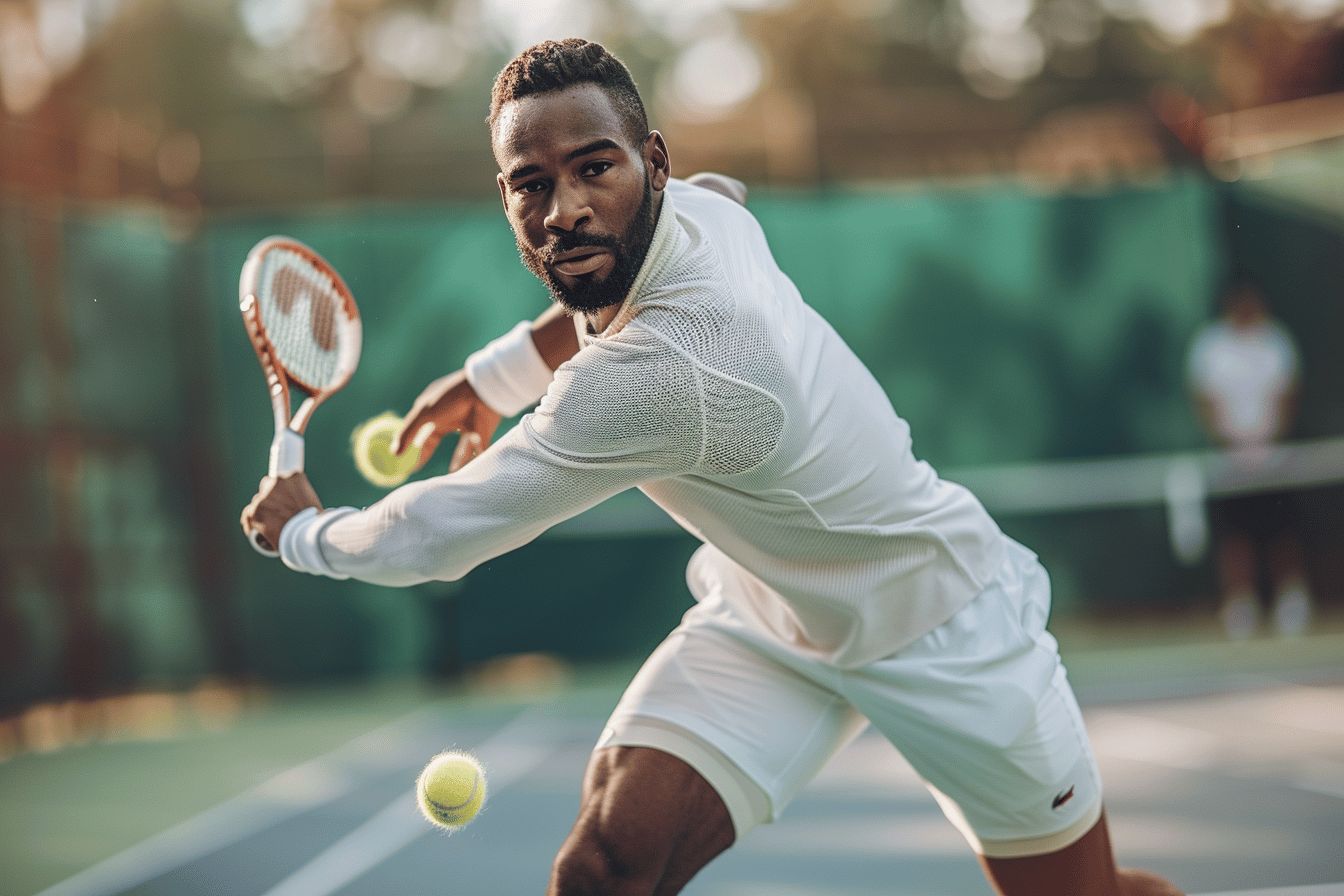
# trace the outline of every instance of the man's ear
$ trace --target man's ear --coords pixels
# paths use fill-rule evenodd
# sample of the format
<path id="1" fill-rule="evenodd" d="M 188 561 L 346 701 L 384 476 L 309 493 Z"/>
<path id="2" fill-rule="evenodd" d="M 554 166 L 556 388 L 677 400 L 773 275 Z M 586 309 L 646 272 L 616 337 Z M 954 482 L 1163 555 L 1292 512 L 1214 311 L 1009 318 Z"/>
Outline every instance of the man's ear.
<path id="1" fill-rule="evenodd" d="M 501 171 L 497 175 L 497 183 L 499 190 L 502 204 L 507 215 L 508 210 L 507 197 L 507 186 L 506 179 Z"/>
<path id="2" fill-rule="evenodd" d="M 650 179 L 653 189 L 659 191 L 663 190 L 671 176 L 670 159 L 666 145 L 662 136 L 657 130 L 652 130 L 645 139 L 642 148 L 645 165 L 650 172 Z"/>

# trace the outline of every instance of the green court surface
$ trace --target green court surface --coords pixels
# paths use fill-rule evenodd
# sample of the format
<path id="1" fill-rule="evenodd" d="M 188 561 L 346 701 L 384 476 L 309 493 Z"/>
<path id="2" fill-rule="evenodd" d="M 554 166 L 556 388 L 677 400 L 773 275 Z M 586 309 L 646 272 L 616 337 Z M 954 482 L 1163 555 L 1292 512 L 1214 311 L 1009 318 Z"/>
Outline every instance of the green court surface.
<path id="1" fill-rule="evenodd" d="M 0 894 L 59 896 L 222 894 L 282 896 L 542 893 L 552 856 L 574 817 L 584 761 L 634 664 L 579 669 L 560 682 L 552 675 L 437 690 L 406 686 L 251 695 L 225 724 L 185 720 L 133 736 L 15 756 L 0 765 Z M 1147 866 L 1170 876 L 1192 893 L 1321 896 L 1344 890 L 1344 626 L 1300 639 L 1223 643 L 1209 630 L 1072 625 L 1059 633 L 1104 774 L 1113 834 L 1122 863 Z M 989 893 L 975 862 L 908 767 L 885 742 L 869 733 L 852 743 L 774 824 L 758 829 L 700 875 L 685 892 L 694 896 L 975 896 Z M 415 812 L 411 789 L 418 768 L 434 753 L 449 746 L 474 750 L 490 770 L 491 799 L 477 822 L 451 837 L 430 829 Z"/>

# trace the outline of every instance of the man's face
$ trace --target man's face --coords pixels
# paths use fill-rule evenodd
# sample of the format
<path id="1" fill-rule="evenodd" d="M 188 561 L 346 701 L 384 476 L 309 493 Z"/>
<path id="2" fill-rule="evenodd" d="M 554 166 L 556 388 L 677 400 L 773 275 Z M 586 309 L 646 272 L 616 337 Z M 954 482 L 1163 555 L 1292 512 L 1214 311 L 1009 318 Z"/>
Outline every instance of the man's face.
<path id="1" fill-rule="evenodd" d="M 501 197 L 525 266 L 547 285 L 556 301 L 572 312 L 594 311 L 624 300 L 648 251 L 668 174 L 668 159 L 661 136 L 654 132 L 637 145 L 631 145 L 624 123 L 605 91 L 595 84 L 583 84 L 566 90 L 530 96 L 507 103 L 500 113 L 493 138 L 493 150 L 501 171 L 498 180 Z"/>

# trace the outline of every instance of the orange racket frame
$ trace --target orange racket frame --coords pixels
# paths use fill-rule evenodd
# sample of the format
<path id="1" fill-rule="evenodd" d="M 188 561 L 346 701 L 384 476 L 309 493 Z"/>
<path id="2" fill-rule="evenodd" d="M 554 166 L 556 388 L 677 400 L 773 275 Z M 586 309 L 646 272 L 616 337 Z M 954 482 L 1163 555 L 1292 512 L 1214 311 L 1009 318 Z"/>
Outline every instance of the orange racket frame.
<path id="1" fill-rule="evenodd" d="M 275 432 L 269 455 L 268 475 L 276 478 L 304 470 L 304 433 L 315 409 L 324 401 L 347 384 L 357 365 L 362 338 L 360 316 L 351 291 L 337 271 L 316 252 L 299 241 L 283 236 L 271 236 L 256 244 L 249 253 L 240 277 L 239 306 L 247 334 L 264 374 L 272 406 Z M 296 254 L 319 272 L 329 277 L 341 299 L 338 311 L 345 319 L 341 327 L 345 340 L 341 352 L 347 359 L 334 381 L 323 386 L 305 382 L 286 367 L 278 358 L 261 313 L 258 282 L 264 257 L 276 249 Z M 274 558 L 279 552 L 254 530 L 249 540 L 260 553 Z M 293 414 L 290 393 L 291 384 L 305 394 L 304 400 Z"/>

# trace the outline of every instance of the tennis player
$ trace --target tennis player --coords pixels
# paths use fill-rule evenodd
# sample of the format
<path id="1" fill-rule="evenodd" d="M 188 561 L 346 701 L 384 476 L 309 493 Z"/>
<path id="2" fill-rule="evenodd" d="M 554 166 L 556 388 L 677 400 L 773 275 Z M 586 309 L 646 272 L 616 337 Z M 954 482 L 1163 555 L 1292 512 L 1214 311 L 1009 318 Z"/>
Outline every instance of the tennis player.
<path id="1" fill-rule="evenodd" d="M 489 123 L 500 195 L 524 264 L 550 288 L 556 307 L 471 354 L 462 370 L 431 383 L 417 399 L 397 440 L 399 448 L 429 425 L 426 457 L 446 433 L 462 432 L 448 475 L 407 484 L 369 508 L 323 508 L 303 475 L 265 480 L 242 520 L 279 546 L 284 563 L 298 571 L 396 586 L 456 578 L 611 496 L 637 486 L 702 542 L 686 573 L 696 604 L 639 671 L 600 735 L 587 772 L 579 817 L 552 868 L 551 896 L 675 894 L 709 861 L 757 825 L 772 821 L 830 758 L 871 722 L 904 754 L 978 856 L 995 888 L 1012 896 L 1175 894 L 1174 886 L 1148 873 L 1115 869 L 1098 771 L 1053 638 L 1045 629 L 1051 586 L 1035 555 L 1004 535 L 973 496 L 914 457 L 908 428 L 865 367 L 780 270 L 737 182 L 717 175 L 673 180 L 665 138 L 651 129 L 627 68 L 598 44 L 574 39 L 535 45 L 507 64 L 494 83 Z M 541 403 L 491 446 L 499 421 Z"/>

